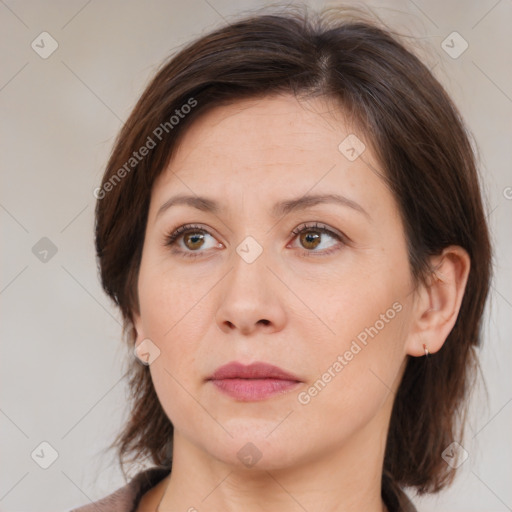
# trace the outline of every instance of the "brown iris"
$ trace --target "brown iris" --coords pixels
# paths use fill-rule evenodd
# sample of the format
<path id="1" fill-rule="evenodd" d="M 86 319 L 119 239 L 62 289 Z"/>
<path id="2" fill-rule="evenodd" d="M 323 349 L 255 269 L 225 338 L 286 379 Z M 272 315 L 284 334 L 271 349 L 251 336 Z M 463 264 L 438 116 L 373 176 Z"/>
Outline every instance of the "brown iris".
<path id="1" fill-rule="evenodd" d="M 184 234 L 184 242 L 187 247 L 192 250 L 198 249 L 202 246 L 202 242 L 204 242 L 204 234 L 199 232 L 192 232 Z M 192 245 L 188 245 L 188 241 L 191 241 Z"/>
<path id="2" fill-rule="evenodd" d="M 305 231 L 299 235 L 301 243 L 303 244 L 305 248 L 312 249 L 316 248 L 319 244 L 320 242 L 321 234 L 317 232 L 311 231 Z M 312 245 L 307 245 L 309 244 L 314 244 Z"/>

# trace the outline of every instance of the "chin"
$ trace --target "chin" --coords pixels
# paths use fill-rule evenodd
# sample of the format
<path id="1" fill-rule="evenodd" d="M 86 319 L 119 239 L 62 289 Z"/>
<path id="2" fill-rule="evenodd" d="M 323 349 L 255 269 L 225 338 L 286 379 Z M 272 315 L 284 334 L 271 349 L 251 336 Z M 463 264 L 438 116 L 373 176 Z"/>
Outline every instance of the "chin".
<path id="1" fill-rule="evenodd" d="M 229 430 L 233 437 L 226 435 L 219 439 L 209 437 L 207 443 L 201 442 L 202 448 L 213 457 L 223 463 L 234 467 L 238 470 L 267 471 L 284 469 L 299 464 L 301 460 L 307 458 L 307 454 L 299 451 L 304 444 L 302 439 L 293 439 L 288 433 L 282 432 L 279 436 L 277 430 L 269 435 L 272 429 L 268 428 L 267 422 L 263 425 L 245 425 L 238 430 L 234 429 Z"/>

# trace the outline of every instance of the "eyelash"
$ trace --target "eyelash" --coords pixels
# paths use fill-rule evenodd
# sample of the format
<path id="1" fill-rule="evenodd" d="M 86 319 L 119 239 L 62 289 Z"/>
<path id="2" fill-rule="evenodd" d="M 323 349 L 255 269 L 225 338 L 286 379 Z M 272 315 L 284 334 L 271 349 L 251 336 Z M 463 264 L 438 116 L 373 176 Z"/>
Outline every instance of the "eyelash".
<path id="1" fill-rule="evenodd" d="M 291 231 L 295 238 L 304 232 L 309 231 L 317 231 L 328 235 L 335 239 L 343 244 L 347 244 L 349 238 L 344 235 L 341 235 L 329 229 L 325 226 L 318 223 L 307 223 L 304 225 Z M 199 225 L 187 224 L 180 227 L 165 237 L 165 246 L 174 246 L 181 235 L 191 232 L 192 233 L 211 234 Z M 321 252 L 309 250 L 303 250 L 302 257 L 307 257 L 317 252 L 319 256 L 326 256 L 341 249 L 338 245 L 337 247 L 332 247 Z M 202 251 L 184 251 L 180 249 L 173 249 L 174 253 L 179 254 L 185 257 L 196 258 L 200 256 Z"/>

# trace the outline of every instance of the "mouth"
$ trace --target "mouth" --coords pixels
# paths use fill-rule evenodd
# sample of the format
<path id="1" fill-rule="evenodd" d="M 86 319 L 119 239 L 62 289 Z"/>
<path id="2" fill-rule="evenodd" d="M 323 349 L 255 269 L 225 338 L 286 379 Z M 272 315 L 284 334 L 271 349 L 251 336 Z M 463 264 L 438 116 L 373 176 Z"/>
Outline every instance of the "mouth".
<path id="1" fill-rule="evenodd" d="M 276 395 L 282 394 L 290 391 L 299 385 L 302 381 L 297 377 L 287 372 L 276 366 L 265 363 L 259 362 L 246 365 L 236 362 L 231 362 L 217 369 L 207 380 L 213 384 L 219 391 L 239 401 L 261 401 Z"/>

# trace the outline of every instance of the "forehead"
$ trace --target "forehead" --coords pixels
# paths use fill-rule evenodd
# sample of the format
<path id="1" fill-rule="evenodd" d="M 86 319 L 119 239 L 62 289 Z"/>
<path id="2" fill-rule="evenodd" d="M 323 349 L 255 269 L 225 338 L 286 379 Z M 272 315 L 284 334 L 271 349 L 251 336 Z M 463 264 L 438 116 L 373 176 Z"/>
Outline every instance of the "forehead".
<path id="1" fill-rule="evenodd" d="M 323 97 L 299 101 L 292 95 L 283 94 L 237 101 L 231 104 L 212 108 L 196 120 L 187 130 L 174 157 L 174 167 L 181 167 L 183 160 L 206 154 L 226 160 L 238 158 L 253 158 L 264 161 L 266 157 L 286 156 L 289 161 L 300 160 L 300 155 L 329 148 L 331 154 L 337 155 L 337 142 L 347 131 L 346 123 L 339 108 L 335 106 L 333 100 Z M 330 137 L 325 136 L 330 132 Z"/>
<path id="2" fill-rule="evenodd" d="M 309 191 L 317 193 L 347 193 L 357 200 L 364 200 L 361 194 L 367 196 L 366 201 L 382 200 L 382 194 L 389 194 L 380 177 L 381 171 L 364 136 L 345 121 L 340 107 L 332 100 L 322 97 L 299 101 L 292 95 L 282 95 L 239 101 L 210 109 L 193 122 L 183 135 L 167 169 L 158 177 L 153 190 L 153 200 L 163 203 L 170 190 L 200 195 L 214 196 L 222 201 L 242 195 L 247 199 L 257 200 L 267 196 L 274 201 L 288 197 L 296 197 Z M 364 149 L 358 159 L 346 154 L 348 137 L 350 143 L 359 141 L 358 150 Z"/>

